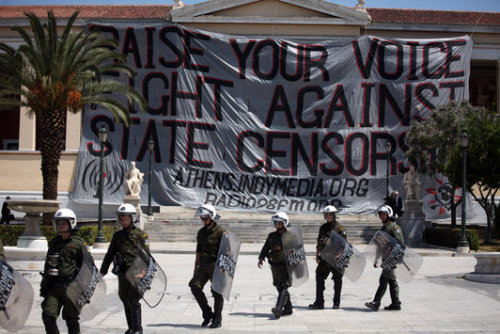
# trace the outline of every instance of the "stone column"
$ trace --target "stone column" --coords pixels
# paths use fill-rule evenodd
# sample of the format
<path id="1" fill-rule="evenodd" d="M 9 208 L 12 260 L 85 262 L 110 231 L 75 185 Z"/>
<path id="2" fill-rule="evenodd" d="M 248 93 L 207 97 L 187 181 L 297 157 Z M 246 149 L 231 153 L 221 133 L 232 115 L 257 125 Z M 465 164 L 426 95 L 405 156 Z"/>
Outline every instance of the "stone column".
<path id="1" fill-rule="evenodd" d="M 82 128 L 81 130 L 82 120 L 82 112 L 81 110 L 76 113 L 73 113 L 67 110 L 66 123 L 66 144 L 65 151 L 77 151 L 79 150 Z"/>
<path id="2" fill-rule="evenodd" d="M 34 151 L 36 147 L 36 118 L 34 113 L 30 113 L 30 108 L 25 107 L 21 107 L 19 112 L 20 112 L 19 137 L 19 150 L 25 150 Z"/>

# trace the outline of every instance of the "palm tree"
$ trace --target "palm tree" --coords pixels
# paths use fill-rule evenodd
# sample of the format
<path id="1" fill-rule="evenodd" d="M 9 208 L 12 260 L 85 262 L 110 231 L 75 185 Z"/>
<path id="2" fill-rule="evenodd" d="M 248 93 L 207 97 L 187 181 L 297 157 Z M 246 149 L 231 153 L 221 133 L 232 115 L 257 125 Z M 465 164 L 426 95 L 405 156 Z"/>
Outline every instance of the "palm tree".
<path id="1" fill-rule="evenodd" d="M 25 13 L 31 27 L 32 35 L 20 27 L 11 28 L 25 41 L 16 49 L 0 42 L 0 109 L 8 109 L 21 106 L 27 107 L 35 114 L 39 124 L 38 142 L 41 155 L 41 168 L 43 179 L 43 199 L 57 199 L 58 166 L 63 148 L 66 129 L 66 111 L 77 113 L 88 103 L 102 106 L 113 114 L 117 122 L 123 121 L 128 126 L 130 118 L 127 106 L 119 100 L 126 98 L 129 104 L 137 104 L 140 109 L 146 110 L 147 102 L 136 90 L 120 82 L 103 77 L 108 71 L 116 71 L 132 77 L 136 73 L 127 65 L 124 57 L 111 48 L 117 44 L 115 40 L 106 37 L 97 32 L 71 31 L 78 14 L 78 10 L 70 17 L 61 35 L 58 35 L 56 19 L 52 11 L 48 11 L 48 17 L 45 25 L 32 13 Z"/>

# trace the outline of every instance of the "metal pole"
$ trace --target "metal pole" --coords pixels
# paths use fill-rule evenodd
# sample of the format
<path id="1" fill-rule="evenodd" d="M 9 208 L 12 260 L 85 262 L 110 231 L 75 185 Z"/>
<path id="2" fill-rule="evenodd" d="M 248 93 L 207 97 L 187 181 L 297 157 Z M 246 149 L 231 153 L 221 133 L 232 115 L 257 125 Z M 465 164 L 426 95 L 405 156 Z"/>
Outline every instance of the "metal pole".
<path id="1" fill-rule="evenodd" d="M 386 197 L 389 197 L 389 185 L 390 163 L 390 151 L 387 156 L 387 160 L 386 177 Z"/>
<path id="2" fill-rule="evenodd" d="M 469 246 L 468 242 L 466 238 L 466 193 L 467 195 L 466 186 L 466 147 L 462 147 L 462 165 L 463 169 L 462 176 L 462 213 L 461 221 L 462 219 L 461 233 L 459 241 L 457 245 L 457 251 L 464 252 L 469 252 Z"/>
<path id="3" fill-rule="evenodd" d="M 151 191 L 152 185 L 151 181 L 152 175 L 152 149 L 150 149 L 149 152 L 149 158 L 148 177 L 148 216 L 151 216 L 152 214 L 151 201 Z"/>
<path id="4" fill-rule="evenodd" d="M 98 215 L 98 233 L 95 239 L 95 243 L 106 243 L 103 233 L 102 228 L 103 230 L 103 182 L 104 160 L 104 143 L 101 141 L 100 163 L 99 176 L 99 186 L 98 190 L 99 194 Z"/>

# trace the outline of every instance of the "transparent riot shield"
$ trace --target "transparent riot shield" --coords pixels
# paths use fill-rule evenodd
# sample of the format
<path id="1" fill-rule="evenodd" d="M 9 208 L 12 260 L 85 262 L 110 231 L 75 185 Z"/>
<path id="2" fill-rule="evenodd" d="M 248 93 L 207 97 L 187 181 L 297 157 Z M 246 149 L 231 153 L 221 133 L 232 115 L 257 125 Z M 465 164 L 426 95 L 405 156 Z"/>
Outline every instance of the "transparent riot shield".
<path id="1" fill-rule="evenodd" d="M 228 301 L 230 297 L 230 293 L 235 273 L 235 271 L 241 243 L 238 237 L 234 234 L 228 231 L 225 232 L 222 237 L 212 281 L 212 289 L 222 295 Z"/>
<path id="2" fill-rule="evenodd" d="M 320 253 L 320 257 L 334 267 L 337 271 L 341 272 L 352 281 L 357 281 L 365 268 L 366 262 L 365 256 L 361 253 L 336 232 L 332 230 L 329 237 L 326 241 L 325 246 Z"/>
<path id="3" fill-rule="evenodd" d="M 67 296 L 81 313 L 82 320 L 91 320 L 103 309 L 104 301 L 106 294 L 106 286 L 104 280 L 102 280 L 91 256 L 86 252 L 84 252 L 82 265 L 77 275 L 74 279 L 68 286 L 66 292 Z"/>
<path id="4" fill-rule="evenodd" d="M 30 313 L 34 298 L 34 291 L 32 285 L 20 274 L 14 271 L 12 267 L 6 263 L 0 260 L 0 326 L 10 332 L 17 332 L 23 327 Z"/>
<path id="5" fill-rule="evenodd" d="M 285 258 L 291 283 L 292 286 L 296 287 L 301 285 L 308 280 L 309 276 L 304 245 L 302 240 L 300 227 L 294 227 L 288 228 L 286 232 L 282 234 L 282 239 L 283 249 L 285 253 Z"/>
<path id="6" fill-rule="evenodd" d="M 126 279 L 129 281 L 150 308 L 156 307 L 161 301 L 165 293 L 167 284 L 167 279 L 165 273 L 149 252 L 145 249 L 141 247 L 138 247 L 138 251 L 135 259 L 125 274 Z"/>
<path id="7" fill-rule="evenodd" d="M 395 270 L 396 277 L 402 281 L 407 283 L 411 281 L 418 271 L 423 263 L 423 259 L 419 254 L 402 244 L 397 240 L 386 233 L 382 231 L 377 231 L 372 238 L 366 250 L 367 257 L 380 264 L 380 267 L 386 270 Z"/>
<path id="8" fill-rule="evenodd" d="M 89 304 L 88 304 L 81 310 L 80 318 L 82 322 L 91 320 L 99 313 L 104 309 L 107 292 L 107 287 L 105 281 L 102 276 L 99 276 L 99 280 L 93 294 Z"/>

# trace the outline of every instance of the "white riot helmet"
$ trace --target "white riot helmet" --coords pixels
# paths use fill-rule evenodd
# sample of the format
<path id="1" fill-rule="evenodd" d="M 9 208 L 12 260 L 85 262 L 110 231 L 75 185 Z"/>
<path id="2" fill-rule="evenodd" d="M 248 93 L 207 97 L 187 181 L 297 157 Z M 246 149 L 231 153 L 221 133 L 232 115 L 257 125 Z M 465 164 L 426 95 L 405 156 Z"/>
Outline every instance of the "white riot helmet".
<path id="1" fill-rule="evenodd" d="M 216 213 L 216 209 L 210 204 L 204 204 L 198 208 L 194 216 L 194 218 L 200 217 L 201 218 L 208 217 L 212 220 L 216 220 L 220 218 L 220 216 Z"/>
<path id="2" fill-rule="evenodd" d="M 271 218 L 271 224 L 272 222 L 273 226 L 276 226 L 276 223 L 281 222 L 285 223 L 284 224 L 284 227 L 288 227 L 292 226 L 290 224 L 288 215 L 284 212 L 276 212 Z"/>
<path id="3" fill-rule="evenodd" d="M 128 203 L 124 203 L 118 207 L 117 211 L 116 211 L 118 223 L 119 221 L 119 215 L 122 214 L 126 214 L 130 215 L 132 220 L 131 222 L 132 224 L 136 222 L 137 214 L 136 208 L 132 205 Z"/>
<path id="4" fill-rule="evenodd" d="M 59 209 L 55 214 L 53 218 L 53 227 L 55 232 L 57 233 L 57 229 L 56 225 L 57 221 L 62 220 L 67 220 L 69 221 L 71 230 L 75 230 L 77 223 L 77 219 L 75 214 L 73 210 L 66 208 L 62 208 L 64 209 Z"/>
<path id="5" fill-rule="evenodd" d="M 393 211 L 391 207 L 387 205 L 380 205 L 376 210 L 376 212 L 377 216 L 379 212 L 382 212 L 387 214 L 390 219 L 393 215 Z"/>
<path id="6" fill-rule="evenodd" d="M 325 214 L 328 213 L 337 213 L 338 211 L 333 205 L 329 205 L 325 207 L 322 212 Z"/>

